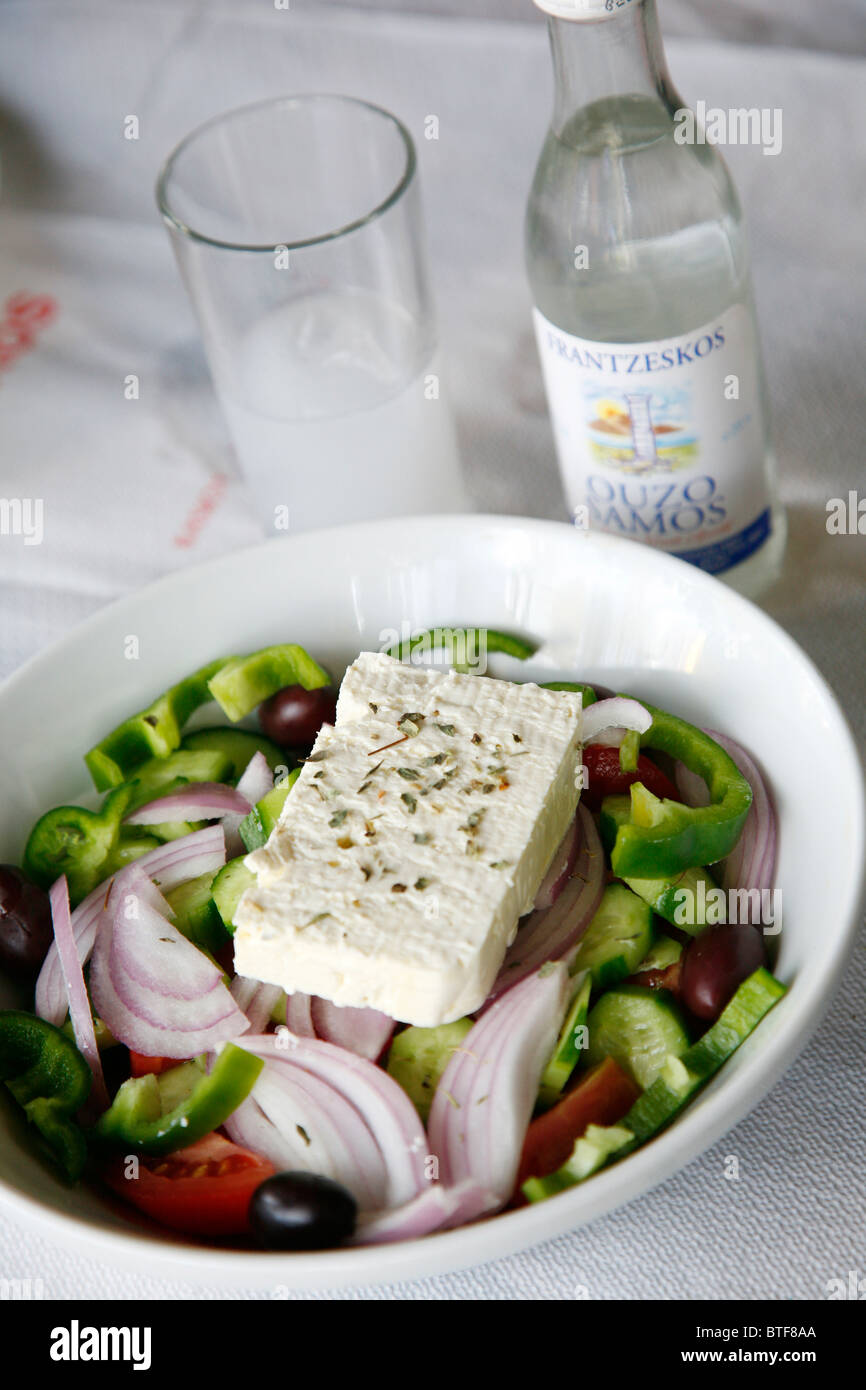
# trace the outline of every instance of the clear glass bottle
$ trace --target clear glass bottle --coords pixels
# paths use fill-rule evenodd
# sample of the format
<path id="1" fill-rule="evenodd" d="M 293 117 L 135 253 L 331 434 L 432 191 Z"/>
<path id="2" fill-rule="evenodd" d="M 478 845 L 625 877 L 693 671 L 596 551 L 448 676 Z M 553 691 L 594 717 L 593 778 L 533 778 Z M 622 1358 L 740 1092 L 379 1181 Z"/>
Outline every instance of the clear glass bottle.
<path id="1" fill-rule="evenodd" d="M 726 165 L 712 144 L 683 142 L 685 108 L 667 73 L 654 0 L 534 0 L 548 14 L 556 82 L 554 113 L 530 192 L 526 224 L 526 252 L 539 350 L 567 500 L 577 524 L 648 542 L 698 564 L 753 597 L 778 575 L 785 543 L 785 519 L 777 498 L 764 383 L 741 208 Z"/>

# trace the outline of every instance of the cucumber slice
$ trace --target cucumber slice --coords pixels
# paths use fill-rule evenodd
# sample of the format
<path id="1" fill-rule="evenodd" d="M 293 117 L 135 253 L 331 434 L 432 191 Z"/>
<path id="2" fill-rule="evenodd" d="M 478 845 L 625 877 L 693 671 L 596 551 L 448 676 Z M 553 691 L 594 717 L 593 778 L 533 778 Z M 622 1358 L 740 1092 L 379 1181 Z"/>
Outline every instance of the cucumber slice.
<path id="1" fill-rule="evenodd" d="M 725 921 L 727 912 L 717 910 L 714 898 L 720 891 L 707 868 L 689 868 L 672 879 L 653 880 L 630 878 L 622 880 L 662 918 L 690 935 L 698 935 L 707 926 Z M 693 921 L 686 920 L 683 904 L 694 904 Z M 685 891 L 690 897 L 686 900 L 680 895 Z"/>
<path id="2" fill-rule="evenodd" d="M 668 1124 L 700 1087 L 711 1077 L 754 1030 L 760 1021 L 785 992 L 785 986 L 771 975 L 763 966 L 742 983 L 720 1016 L 699 1041 L 678 1055 L 666 1059 L 656 1079 L 630 1110 L 623 1122 L 641 1142 Z"/>
<path id="3" fill-rule="evenodd" d="M 203 827 L 207 822 L 202 821 L 194 822 L 168 821 L 158 823 L 148 826 L 149 831 L 162 843 L 181 838 Z"/>
<path id="4" fill-rule="evenodd" d="M 422 1120 L 426 1124 L 436 1087 L 454 1051 L 458 1049 L 473 1026 L 472 1019 L 464 1018 L 451 1023 L 433 1027 L 411 1026 L 396 1036 L 391 1046 L 387 1063 L 387 1071 L 400 1085 L 412 1101 Z"/>
<path id="5" fill-rule="evenodd" d="M 584 1054 L 586 1066 L 590 1067 L 611 1055 L 644 1090 L 652 1084 L 668 1056 L 680 1056 L 689 1046 L 689 1040 L 682 1017 L 671 996 L 665 991 L 654 991 L 635 985 L 627 985 L 603 994 L 590 1012 L 587 1023 L 590 1044 Z"/>
<path id="6" fill-rule="evenodd" d="M 587 970 L 591 972 L 594 988 L 601 990 L 613 986 L 632 973 L 651 946 L 653 935 L 652 914 L 649 906 L 622 884 L 614 883 L 605 889 L 601 902 L 582 939 L 574 964 L 574 971 Z"/>
<path id="7" fill-rule="evenodd" d="M 243 855 L 232 860 L 221 869 L 214 878 L 211 887 L 212 899 L 226 932 L 234 933 L 234 914 L 241 897 L 246 889 L 255 881 L 255 875 L 245 866 Z"/>
<path id="8" fill-rule="evenodd" d="M 677 962 L 682 954 L 683 946 L 672 938 L 665 936 L 660 936 L 651 948 L 647 955 L 641 960 L 634 973 L 642 973 L 654 970 L 665 970 Z"/>
<path id="9" fill-rule="evenodd" d="M 211 952 L 220 949 L 230 938 L 213 900 L 214 873 L 207 873 L 167 889 L 165 896 L 173 912 L 175 925 L 189 940 Z"/>
<path id="10" fill-rule="evenodd" d="M 263 846 L 267 841 L 278 820 L 288 794 L 300 774 L 300 769 L 295 769 L 263 797 L 241 822 L 239 828 L 240 837 L 246 848 L 250 852 Z"/>
<path id="11" fill-rule="evenodd" d="M 665 1060 L 657 1077 L 635 1104 L 625 1117 L 638 1142 L 643 1142 L 671 1122 L 685 1105 L 701 1082 L 692 1077 L 679 1058 L 672 1057 Z"/>
<path id="12" fill-rule="evenodd" d="M 625 1125 L 601 1126 L 590 1124 L 583 1135 L 577 1140 L 571 1156 L 561 1168 L 546 1178 L 535 1178 L 527 1180 L 522 1186 L 523 1193 L 530 1202 L 540 1201 L 578 1184 L 597 1171 L 614 1155 L 623 1156 L 635 1146 L 635 1135 Z"/>
<path id="13" fill-rule="evenodd" d="M 586 1044 L 586 1025 L 593 977 L 585 970 L 578 978 L 572 1003 L 553 1053 L 541 1078 L 538 1102 L 547 1109 L 557 1102 L 575 1067 Z"/>
<path id="14" fill-rule="evenodd" d="M 706 1032 L 682 1057 L 683 1063 L 691 1073 L 707 1080 L 741 1044 L 769 1010 L 786 993 L 786 987 L 765 969 L 761 967 L 741 984 L 714 1024 Z"/>
<path id="15" fill-rule="evenodd" d="M 184 737 L 181 744 L 181 750 L 213 752 L 219 754 L 230 763 L 229 779 L 236 781 L 240 777 L 256 752 L 261 752 L 265 757 L 272 772 L 286 765 L 286 756 L 278 746 L 263 735 L 243 729 L 215 726 L 195 730 Z"/>
<path id="16" fill-rule="evenodd" d="M 300 775 L 301 768 L 294 769 L 257 803 L 265 831 L 269 836 L 280 817 L 285 800 Z"/>
<path id="17" fill-rule="evenodd" d="M 121 828 L 117 844 L 110 855 L 105 867 L 105 878 L 110 877 L 119 870 L 154 848 L 158 848 L 162 841 L 151 833 L 149 829 L 146 833 L 131 827 L 127 829 Z"/>
<path id="18" fill-rule="evenodd" d="M 573 1153 L 568 1165 L 577 1181 L 582 1181 L 603 1166 L 611 1156 L 633 1146 L 634 1137 L 631 1131 L 623 1125 L 607 1126 L 589 1125 L 583 1136 L 577 1140 Z"/>
<path id="19" fill-rule="evenodd" d="M 265 830 L 257 804 L 240 823 L 238 830 L 246 852 L 251 852 L 265 846 L 269 835 Z"/>

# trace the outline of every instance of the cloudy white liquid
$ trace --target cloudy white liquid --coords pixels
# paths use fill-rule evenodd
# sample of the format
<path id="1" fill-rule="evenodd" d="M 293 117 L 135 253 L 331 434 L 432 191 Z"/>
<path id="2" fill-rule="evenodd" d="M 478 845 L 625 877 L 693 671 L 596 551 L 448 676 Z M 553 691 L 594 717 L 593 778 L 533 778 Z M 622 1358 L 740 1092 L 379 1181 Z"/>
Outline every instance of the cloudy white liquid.
<path id="1" fill-rule="evenodd" d="M 417 325 L 403 309 L 380 296 L 358 291 L 309 293 L 263 317 L 246 333 L 240 345 L 230 390 L 221 397 L 242 470 L 265 522 L 272 526 L 288 513 L 288 529 L 295 530 L 381 516 L 465 509 L 467 504 L 461 478 L 453 422 L 435 353 L 419 361 Z"/>

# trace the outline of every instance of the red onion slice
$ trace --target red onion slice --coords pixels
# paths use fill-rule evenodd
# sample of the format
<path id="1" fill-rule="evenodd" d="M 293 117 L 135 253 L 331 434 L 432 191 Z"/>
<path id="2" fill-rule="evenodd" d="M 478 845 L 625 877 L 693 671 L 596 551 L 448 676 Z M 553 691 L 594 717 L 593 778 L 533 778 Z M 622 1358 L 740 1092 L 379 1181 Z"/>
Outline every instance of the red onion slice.
<path id="1" fill-rule="evenodd" d="M 386 1211 L 362 1212 L 355 1235 L 348 1243 L 352 1245 L 380 1244 L 417 1238 L 428 1234 L 468 1223 L 492 1211 L 501 1204 L 497 1197 L 473 1180 L 467 1180 L 450 1187 L 436 1184 L 408 1203 L 398 1208 Z"/>
<path id="2" fill-rule="evenodd" d="M 552 907 L 529 915 L 506 954 L 502 966 L 481 1012 L 489 1008 L 499 997 L 542 966 L 547 961 L 560 959 L 576 946 L 600 903 L 605 881 L 605 864 L 603 851 L 593 817 L 585 807 L 580 806 L 578 810 L 581 838 L 574 873 Z"/>
<path id="3" fill-rule="evenodd" d="M 321 1078 L 311 1074 L 285 1058 L 268 1060 L 251 1094 L 225 1124 L 229 1136 L 270 1160 L 278 1170 L 293 1169 L 315 1172 L 340 1182 L 351 1191 L 362 1208 L 381 1206 L 387 1186 L 385 1163 L 378 1143 L 349 1098 Z"/>
<path id="4" fill-rule="evenodd" d="M 224 1122 L 222 1127 L 230 1139 L 273 1163 L 278 1172 L 295 1162 L 296 1152 L 294 1145 L 288 1156 L 282 1144 L 279 1132 L 250 1094 L 232 1113 Z"/>
<path id="5" fill-rule="evenodd" d="M 617 696 L 596 702 L 583 710 L 581 727 L 583 744 L 590 744 L 601 740 L 599 736 L 610 730 L 620 730 L 635 731 L 643 735 L 652 725 L 652 717 L 647 709 L 636 700 L 626 697 Z"/>
<path id="6" fill-rule="evenodd" d="M 197 831 L 149 851 L 129 866 L 146 874 L 166 888 L 207 872 L 215 873 L 225 862 L 225 843 L 221 826 L 215 825 Z M 36 984 L 35 1013 L 58 1026 L 62 1024 L 68 1010 L 68 999 L 55 943 L 51 944 Z M 100 883 L 76 908 L 70 917 L 79 960 L 83 966 L 90 958 L 98 926 L 113 880 L 108 879 Z"/>
<path id="7" fill-rule="evenodd" d="M 236 789 L 217 782 L 190 783 L 181 790 L 150 802 L 125 817 L 125 825 L 150 825 L 173 821 L 216 820 L 230 812 L 243 816 L 252 808 L 249 801 Z"/>
<path id="8" fill-rule="evenodd" d="M 285 1029 L 276 1033 L 242 1038 L 237 1044 L 269 1060 L 283 1057 L 329 1084 L 351 1101 L 376 1139 L 385 1161 L 387 1176 L 383 1205 L 389 1207 L 402 1205 L 427 1188 L 430 1180 L 425 1172 L 429 1145 L 418 1115 L 405 1092 L 386 1072 L 368 1060 L 326 1042 L 298 1037 Z"/>
<path id="9" fill-rule="evenodd" d="M 571 996 L 572 982 L 565 962 L 550 962 L 501 998 L 475 1025 L 444 1071 L 433 1099 L 428 1130 L 432 1150 L 439 1157 L 441 1181 L 448 1187 L 472 1178 L 504 1205 L 513 1191 L 525 1136 L 537 1097 L 540 1077 L 554 1047 Z"/>
<path id="10" fill-rule="evenodd" d="M 130 900 L 130 910 L 132 910 L 132 901 L 141 902 L 152 912 L 166 919 L 171 919 L 172 910 L 168 902 L 146 871 L 136 861 L 125 867 L 116 875 L 109 888 L 109 902 L 113 892 L 115 902 L 119 896 Z"/>
<path id="11" fill-rule="evenodd" d="M 721 884 L 725 890 L 734 888 L 763 891 L 772 888 L 775 875 L 777 847 L 777 829 L 775 812 L 765 780 L 750 754 L 737 742 L 715 731 L 707 730 L 710 736 L 728 752 L 752 788 L 753 800 L 738 843 L 723 864 Z"/>
<path id="12" fill-rule="evenodd" d="M 378 1061 L 391 1039 L 396 1024 L 393 1019 L 375 1009 L 346 1006 L 340 1007 L 330 1001 L 314 996 L 310 1003 L 311 1022 L 318 1038 L 350 1051 L 373 1062 Z"/>
<path id="13" fill-rule="evenodd" d="M 37 1015 L 59 1027 L 63 1023 L 69 1008 L 69 998 L 56 940 L 50 946 L 37 979 L 34 1008 Z M 110 884 L 103 883 L 86 898 L 79 905 L 71 915 L 71 926 L 77 956 L 81 967 L 89 960 L 93 947 L 98 923 L 106 902 Z"/>
<path id="14" fill-rule="evenodd" d="M 262 752 L 256 751 L 237 783 L 237 790 L 252 807 L 274 788 L 273 776 L 269 763 Z"/>
<path id="15" fill-rule="evenodd" d="M 91 961 L 91 992 L 98 1012 L 114 1035 L 132 1050 L 150 1056 L 159 1056 L 186 1059 L 215 1048 L 219 1042 L 238 1036 L 248 1025 L 243 1015 L 236 1010 L 236 1015 L 199 1029 L 191 1027 L 184 1031 L 154 1025 L 126 1006 L 118 997 L 108 971 L 108 963 L 99 948 L 100 936 Z"/>
<path id="16" fill-rule="evenodd" d="M 312 996 L 298 992 L 287 995 L 287 1025 L 289 1032 L 299 1037 L 310 1038 L 315 1038 L 316 1035 L 311 1013 Z"/>
<path id="17" fill-rule="evenodd" d="M 717 731 L 705 729 L 706 733 L 718 743 L 732 758 L 752 788 L 753 798 L 739 841 L 721 867 L 721 885 L 724 890 L 739 889 L 765 891 L 772 887 L 775 875 L 777 844 L 777 826 L 775 813 L 766 782 L 751 755 L 738 743 Z M 689 805 L 701 806 L 709 804 L 709 792 L 704 781 L 681 763 L 677 763 L 675 773 L 678 788 Z M 747 908 L 749 920 L 761 918 L 750 901 Z"/>
<path id="18" fill-rule="evenodd" d="M 574 871 L 581 836 L 579 820 L 575 817 L 554 855 L 554 857 L 537 893 L 534 904 L 534 910 L 545 910 L 553 905 Z"/>
<path id="19" fill-rule="evenodd" d="M 376 1062 L 390 1041 L 395 1025 L 394 1020 L 376 1010 L 361 1008 L 336 1006 L 330 1001 L 298 992 L 288 996 L 286 1021 L 289 1031 L 298 1037 L 322 1040 Z"/>
<path id="20" fill-rule="evenodd" d="M 272 789 L 274 784 L 270 767 L 264 755 L 259 751 L 254 754 L 237 784 L 236 790 L 248 804 L 245 812 L 229 812 L 223 817 L 222 822 L 225 835 L 227 858 L 238 857 L 245 852 L 245 847 L 241 839 L 239 827 L 246 814 Z"/>
<path id="21" fill-rule="evenodd" d="M 96 1040 L 92 1014 L 72 927 L 66 876 L 62 876 L 50 887 L 49 896 L 54 934 L 60 966 L 69 1003 L 69 1013 L 76 1045 L 88 1064 L 93 1076 L 93 1084 L 89 1101 L 102 1112 L 110 1103 Z"/>
<path id="22" fill-rule="evenodd" d="M 709 804 L 710 794 L 706 783 L 702 777 L 688 768 L 683 763 L 678 761 L 675 766 L 674 773 L 677 788 L 681 795 L 685 804 L 692 807 L 701 807 Z"/>
<path id="23" fill-rule="evenodd" d="M 133 986 L 137 985 L 158 995 L 187 1001 L 200 999 L 222 983 L 222 973 L 219 967 L 192 943 L 171 923 L 142 898 L 127 890 L 119 878 L 109 898 L 109 911 L 113 916 L 112 963 Z M 112 968 L 113 978 L 118 973 Z"/>
<path id="24" fill-rule="evenodd" d="M 249 1021 L 251 1033 L 262 1033 L 271 1018 L 272 1013 L 283 994 L 281 987 L 260 982 L 237 974 L 233 980 L 230 989 L 232 996 Z"/>
<path id="25" fill-rule="evenodd" d="M 191 833 L 153 849 L 135 861 L 137 867 L 144 869 L 160 888 L 166 889 L 207 873 L 214 873 L 226 863 L 224 834 L 221 825 L 212 825 Z"/>
<path id="26" fill-rule="evenodd" d="M 165 1028 L 178 1034 L 203 1031 L 215 1028 L 226 1019 L 235 1015 L 237 1007 L 221 983 L 194 1002 L 154 991 L 129 978 L 117 964 L 116 958 L 109 957 L 110 978 L 117 997 L 121 1004 L 144 1023 L 157 1028 Z M 244 1029 L 249 1027 L 248 1021 L 244 1020 Z M 193 1055 L 185 1050 L 183 1056 Z"/>
<path id="27" fill-rule="evenodd" d="M 220 969 L 150 905 L 127 891 L 135 875 L 126 870 L 116 879 L 98 929 L 91 959 L 91 994 L 97 1011 L 115 1037 L 135 1051 L 157 1056 L 187 1058 L 247 1031 L 249 1023 L 223 983 Z"/>
<path id="28" fill-rule="evenodd" d="M 586 746 L 610 747 L 619 748 L 624 741 L 628 730 L 623 727 L 612 727 L 598 734 L 590 740 L 587 740 Z"/>

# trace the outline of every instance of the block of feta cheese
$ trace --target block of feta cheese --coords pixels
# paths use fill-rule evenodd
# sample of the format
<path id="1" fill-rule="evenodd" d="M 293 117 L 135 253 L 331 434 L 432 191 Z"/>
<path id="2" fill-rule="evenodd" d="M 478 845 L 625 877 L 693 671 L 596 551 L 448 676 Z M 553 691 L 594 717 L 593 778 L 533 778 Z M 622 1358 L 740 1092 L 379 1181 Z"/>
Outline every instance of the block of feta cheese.
<path id="1" fill-rule="evenodd" d="M 486 998 L 522 915 L 529 910 L 555 851 L 576 811 L 581 760 L 581 696 L 497 679 L 415 666 L 375 653 L 364 653 L 349 667 L 340 689 L 335 726 L 323 727 L 266 845 L 245 858 L 257 879 L 241 898 L 235 917 L 235 967 L 243 975 L 346 1005 L 374 1007 L 402 1022 L 431 1026 L 456 1019 L 478 1008 Z"/>

